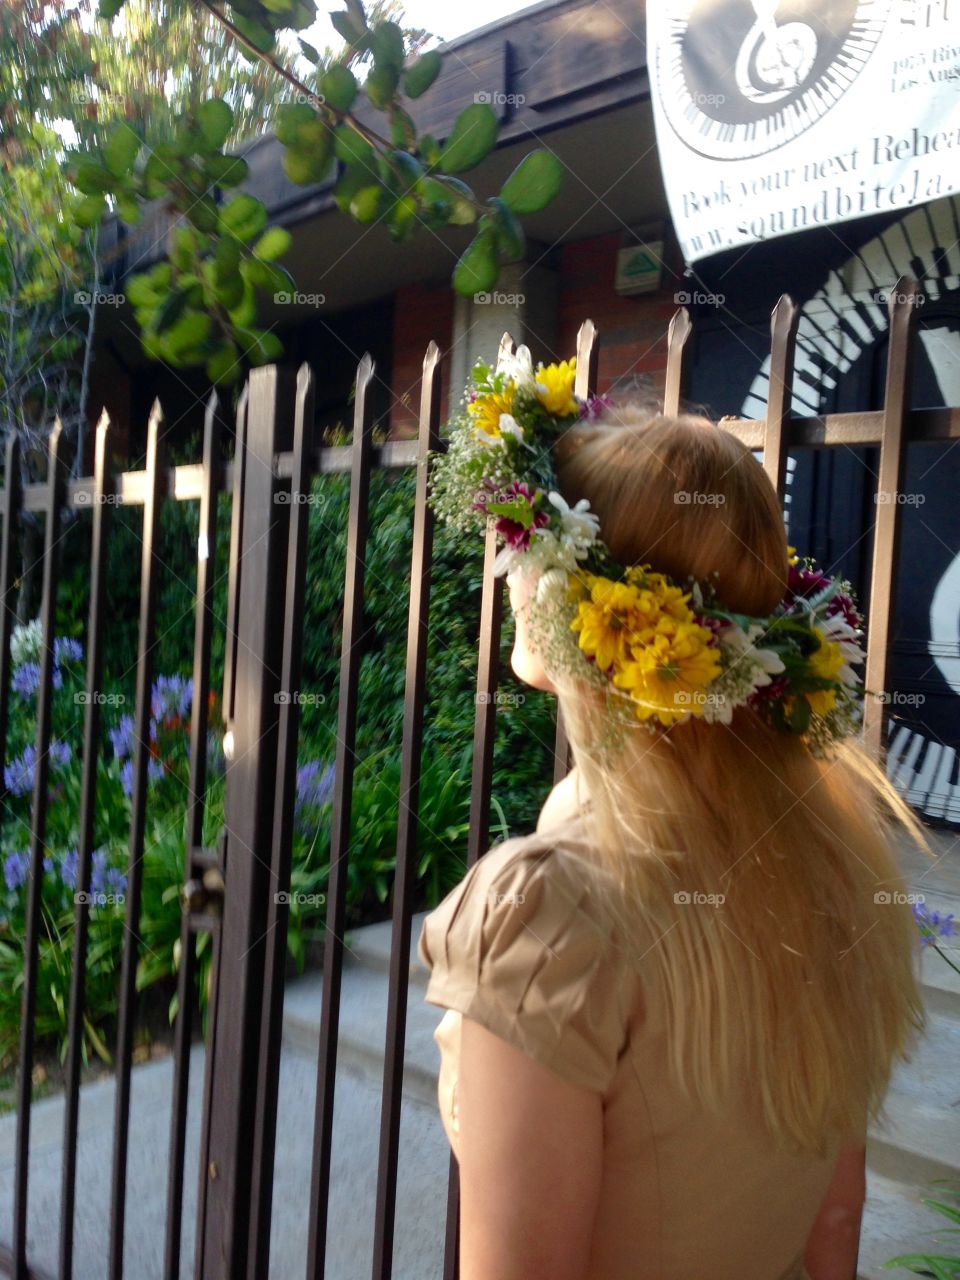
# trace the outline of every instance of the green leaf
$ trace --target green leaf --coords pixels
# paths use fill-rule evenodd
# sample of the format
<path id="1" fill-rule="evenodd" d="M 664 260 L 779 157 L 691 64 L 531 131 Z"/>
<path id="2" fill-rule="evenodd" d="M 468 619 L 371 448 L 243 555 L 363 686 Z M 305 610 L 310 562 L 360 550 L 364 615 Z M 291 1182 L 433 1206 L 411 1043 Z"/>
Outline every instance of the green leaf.
<path id="1" fill-rule="evenodd" d="M 206 364 L 206 372 L 209 379 L 215 383 L 225 384 L 234 382 L 242 375 L 242 368 L 237 347 L 231 342 L 225 341 L 209 359 Z"/>
<path id="2" fill-rule="evenodd" d="M 500 193 L 500 198 L 507 207 L 517 214 L 528 214 L 538 212 L 547 206 L 559 192 L 562 183 L 564 167 L 555 154 L 544 149 L 539 149 L 527 155 L 509 176 Z"/>
<path id="3" fill-rule="evenodd" d="M 271 262 L 282 256 L 289 249 L 292 239 L 291 234 L 286 229 L 279 227 L 270 227 L 253 248 L 254 255 L 265 261 Z"/>
<path id="4" fill-rule="evenodd" d="M 465 171 L 475 167 L 492 149 L 496 141 L 499 125 L 495 114 L 489 105 L 484 103 L 474 103 L 461 112 L 455 122 L 450 136 L 442 150 L 439 162 L 440 169 L 447 174 Z"/>
<path id="5" fill-rule="evenodd" d="M 377 66 L 392 67 L 399 73 L 405 59 L 405 43 L 402 29 L 395 21 L 387 20 L 378 24 L 374 29 L 372 35 L 371 46 Z"/>
<path id="6" fill-rule="evenodd" d="M 535 512 L 529 501 L 522 499 L 517 499 L 512 501 L 488 503 L 485 507 L 485 513 L 503 516 L 521 525 L 524 529 L 529 528 L 533 521 Z"/>
<path id="7" fill-rule="evenodd" d="M 206 233 L 213 233 L 218 229 L 219 221 L 219 215 L 218 208 L 211 196 L 202 196 L 191 203 L 185 211 L 186 216 L 199 231 Z"/>
<path id="8" fill-rule="evenodd" d="M 282 161 L 283 169 L 290 181 L 298 185 L 309 185 L 323 182 L 329 171 L 332 158 L 329 152 L 315 149 L 306 151 L 289 147 L 285 152 Z"/>
<path id="9" fill-rule="evenodd" d="M 242 297 L 240 301 L 236 306 L 228 308 L 228 313 L 231 321 L 235 326 L 246 327 L 251 326 L 256 318 L 256 299 L 254 290 L 250 282 L 244 281 Z"/>
<path id="10" fill-rule="evenodd" d="M 394 103 L 390 110 L 391 140 L 396 147 L 411 151 L 416 148 L 416 125 L 413 119 L 405 109 Z"/>
<path id="11" fill-rule="evenodd" d="M 264 22 L 246 17 L 233 6 L 231 13 L 231 19 L 237 28 L 255 48 L 265 53 L 272 52 L 275 42 L 275 34 Z M 251 57 L 247 52 L 246 56 Z"/>
<path id="12" fill-rule="evenodd" d="M 140 273 L 127 280 L 124 286 L 126 297 L 134 307 L 155 307 L 159 300 L 159 296 L 149 276 L 144 273 Z"/>
<path id="13" fill-rule="evenodd" d="M 104 163 L 109 172 L 117 177 L 122 177 L 131 169 L 141 146 L 141 139 L 132 127 L 125 122 L 121 122 L 112 129 L 103 149 Z"/>
<path id="14" fill-rule="evenodd" d="M 456 265 L 453 275 L 453 285 L 456 292 L 466 297 L 491 290 L 498 279 L 499 271 L 497 256 L 497 239 L 495 230 L 490 224 L 482 227 L 467 247 Z"/>
<path id="15" fill-rule="evenodd" d="M 404 195 L 394 202 L 389 211 L 388 220 L 391 238 L 395 241 L 399 242 L 407 239 L 414 229 L 417 212 L 417 200 L 411 195 Z"/>
<path id="16" fill-rule="evenodd" d="M 365 138 L 349 125 L 343 124 L 336 128 L 334 138 L 334 152 L 337 158 L 349 165 L 353 164 L 362 166 L 371 172 L 375 172 L 376 157 L 373 147 Z"/>
<path id="17" fill-rule="evenodd" d="M 471 189 L 459 179 L 448 177 L 437 179 L 450 192 L 453 203 L 453 210 L 449 219 L 450 223 L 454 225 L 469 225 L 477 220 L 477 212 Z"/>
<path id="18" fill-rule="evenodd" d="M 73 214 L 74 220 L 80 227 L 92 227 L 99 222 L 106 210 L 106 201 L 103 195 L 86 195 L 76 206 Z"/>
<path id="19" fill-rule="evenodd" d="M 118 215 L 123 222 L 129 225 L 136 225 L 141 220 L 141 209 L 137 200 L 134 196 L 124 193 L 119 193 L 116 197 L 116 203 Z"/>
<path id="20" fill-rule="evenodd" d="M 114 176 L 103 166 L 89 159 L 82 159 L 71 163 L 68 170 L 68 176 L 75 187 L 83 193 L 88 195 L 101 194 L 112 190 L 115 184 Z"/>
<path id="21" fill-rule="evenodd" d="M 121 10 L 126 0 L 100 0 L 98 8 L 98 16 L 105 21 L 111 21 Z"/>
<path id="22" fill-rule="evenodd" d="M 388 107 L 394 96 L 399 82 L 399 72 L 396 66 L 387 64 L 378 64 L 370 71 L 364 84 L 369 100 L 374 107 L 380 110 L 384 110 Z"/>
<path id="23" fill-rule="evenodd" d="M 261 365 L 277 359 L 283 354 L 283 345 L 279 338 L 273 333 L 253 328 L 237 327 L 235 335 L 239 342 L 244 353 L 251 363 L 255 365 Z"/>
<path id="24" fill-rule="evenodd" d="M 364 29 L 357 24 L 348 12 L 334 12 L 330 14 L 331 24 L 339 35 L 350 45 L 358 44 L 364 33 Z"/>
<path id="25" fill-rule="evenodd" d="M 233 126 L 234 117 L 231 109 L 226 102 L 218 98 L 212 98 L 200 104 L 196 112 L 196 120 L 207 148 L 211 152 L 219 151 L 223 146 Z"/>
<path id="26" fill-rule="evenodd" d="M 350 201 L 362 187 L 370 184 L 371 175 L 366 165 L 348 165 L 340 175 L 334 185 L 333 192 L 334 199 L 339 209 L 343 212 L 349 212 Z"/>
<path id="27" fill-rule="evenodd" d="M 430 50 L 419 57 L 404 74 L 403 81 L 404 92 L 410 98 L 414 99 L 418 98 L 431 87 L 442 69 L 443 57 L 437 50 Z"/>
<path id="28" fill-rule="evenodd" d="M 349 202 L 349 212 L 357 221 L 363 224 L 369 224 L 376 220 L 386 205 L 386 193 L 383 187 L 378 185 L 368 185 L 359 189 Z"/>
<path id="29" fill-rule="evenodd" d="M 494 219 L 497 227 L 499 247 L 501 260 L 505 262 L 517 261 L 523 257 L 525 246 L 525 234 L 517 217 L 501 198 L 494 197 L 488 202 L 494 211 Z"/>
<path id="30" fill-rule="evenodd" d="M 212 155 L 204 159 L 204 168 L 210 183 L 224 187 L 232 187 L 240 184 L 248 176 L 249 170 L 248 162 L 241 157 L 225 155 Z"/>
<path id="31" fill-rule="evenodd" d="M 318 87 L 325 103 L 337 112 L 345 112 L 349 111 L 357 95 L 358 83 L 352 72 L 343 63 L 335 63 L 319 78 Z"/>
<path id="32" fill-rule="evenodd" d="M 220 210 L 220 224 L 239 239 L 247 243 L 258 235 L 267 222 L 267 211 L 262 202 L 247 194 L 242 194 L 235 197 Z"/>
<path id="33" fill-rule="evenodd" d="M 283 268 L 275 264 L 252 257 L 247 257 L 240 265 L 241 276 L 251 284 L 268 290 L 275 294 L 296 292 L 296 286 L 292 276 Z"/>
<path id="34" fill-rule="evenodd" d="M 301 38 L 299 38 L 299 42 L 302 53 L 307 60 L 316 65 L 320 62 L 321 55 L 314 46 Z"/>
<path id="35" fill-rule="evenodd" d="M 155 312 L 152 329 L 155 334 L 160 334 L 174 325 L 183 313 L 187 305 L 188 299 L 187 291 L 175 290 L 168 293 Z"/>
<path id="36" fill-rule="evenodd" d="M 167 341 L 170 350 L 177 356 L 186 356 L 192 349 L 201 345 L 208 336 L 212 327 L 212 320 L 209 314 L 195 310 L 188 312 L 174 325 L 168 330 Z"/>
<path id="37" fill-rule="evenodd" d="M 432 135 L 428 134 L 422 134 L 419 140 L 419 151 L 421 156 L 426 164 L 432 167 L 438 164 L 442 152 L 440 146 Z"/>
<path id="38" fill-rule="evenodd" d="M 400 176 L 400 192 L 405 194 L 417 187 L 424 175 L 423 167 L 415 157 L 402 150 L 394 150 L 389 157 Z"/>
<path id="39" fill-rule="evenodd" d="M 301 103 L 280 105 L 275 116 L 275 133 L 278 140 L 283 146 L 290 146 L 305 150 L 311 147 L 329 151 L 332 146 L 331 128 L 317 113 L 311 106 Z"/>

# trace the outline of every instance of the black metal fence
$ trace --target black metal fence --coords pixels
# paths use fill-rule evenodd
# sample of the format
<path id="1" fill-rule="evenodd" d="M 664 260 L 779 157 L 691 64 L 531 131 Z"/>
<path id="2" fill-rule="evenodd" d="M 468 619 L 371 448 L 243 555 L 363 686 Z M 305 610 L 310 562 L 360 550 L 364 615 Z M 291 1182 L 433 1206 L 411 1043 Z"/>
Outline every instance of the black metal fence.
<path id="1" fill-rule="evenodd" d="M 431 583 L 432 510 L 426 505 L 428 450 L 440 448 L 441 353 L 432 342 L 424 360 L 418 440 L 374 445 L 371 387 L 376 372 L 368 355 L 357 368 L 353 445 L 318 447 L 313 440 L 314 375 L 305 365 L 296 376 L 274 367 L 254 371 L 240 397 L 232 463 L 219 463 L 222 436 L 229 432 L 216 396 L 207 405 L 202 462 L 188 466 L 166 466 L 159 404 L 149 419 L 145 470 L 116 474 L 108 470 L 109 421 L 97 426 L 94 476 L 67 482 L 59 430 L 53 431 L 47 483 L 21 487 L 17 438 L 10 436 L 0 506 L 3 522 L 0 592 L 0 778 L 6 756 L 18 525 L 23 510 L 42 513 L 45 521 L 36 758 L 19 1059 L 16 1167 L 11 1247 L 0 1255 L 0 1267 L 19 1279 L 35 1274 L 26 1255 L 32 1076 L 61 515 L 66 506 L 89 508 L 93 515 L 79 856 L 69 1015 L 58 1273 L 62 1280 L 73 1276 L 75 1218 L 78 1204 L 77 1136 L 104 634 L 108 625 L 104 549 L 115 504 L 143 506 L 138 660 L 125 934 L 120 984 L 108 1250 L 110 1280 L 121 1278 L 126 1214 L 132 1051 L 148 774 L 151 655 L 155 634 L 160 505 L 169 501 L 199 501 L 190 770 L 163 1277 L 176 1280 L 180 1272 L 196 931 L 209 931 L 214 944 L 198 1176 L 195 1273 L 198 1280 L 254 1280 L 268 1275 L 299 704 L 282 693 L 300 685 L 303 601 L 308 552 L 307 494 L 313 474 L 350 471 L 348 538 L 306 1274 L 312 1280 L 323 1276 L 326 1244 L 369 494 L 374 467 L 417 467 L 416 504 L 411 558 L 400 798 L 373 1257 L 373 1280 L 391 1277 L 395 1220 L 402 1083 Z M 874 443 L 880 446 L 879 491 L 898 492 L 907 442 L 960 440 L 960 409 L 910 410 L 913 321 L 919 296 L 914 280 L 901 279 L 890 297 L 890 336 L 884 409 L 803 419 L 789 417 L 798 308 L 784 295 L 772 313 L 772 368 L 766 421 L 723 419 L 722 426 L 763 454 L 764 465 L 782 498 L 787 451 Z M 492 578 L 496 534 L 486 536 L 467 864 L 472 864 L 488 846 L 503 580 Z M 226 823 L 216 847 L 202 847 L 214 589 L 222 549 L 216 543 L 217 494 L 232 494 L 224 691 Z M 901 508 L 895 501 L 877 503 L 868 628 L 867 689 L 887 687 Z M 670 326 L 664 412 L 676 412 L 690 372 L 690 316 L 678 310 Z M 577 394 L 596 389 L 597 333 L 589 320 L 578 333 Z M 444 1280 L 457 1276 L 458 1169 L 451 1155 Z M 867 700 L 864 741 L 879 756 L 887 706 Z M 562 724 L 557 729 L 555 778 L 570 767 Z"/>

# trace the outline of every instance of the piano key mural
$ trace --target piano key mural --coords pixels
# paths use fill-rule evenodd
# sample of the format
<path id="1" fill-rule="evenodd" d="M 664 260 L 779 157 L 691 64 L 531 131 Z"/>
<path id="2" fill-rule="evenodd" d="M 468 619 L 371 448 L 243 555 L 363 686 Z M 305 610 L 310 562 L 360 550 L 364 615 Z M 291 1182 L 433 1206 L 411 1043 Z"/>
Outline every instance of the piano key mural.
<path id="1" fill-rule="evenodd" d="M 960 196 L 950 196 L 898 215 L 859 220 L 716 256 L 687 270 L 704 292 L 723 297 L 723 303 L 696 316 L 700 337 L 690 393 L 715 413 L 757 418 L 765 417 L 769 374 L 769 316 L 779 293 L 788 292 L 803 308 L 798 332 L 792 408 L 798 416 L 882 408 L 886 364 L 887 292 L 902 273 L 917 277 L 926 299 L 918 313 L 911 407 L 960 406 Z M 933 821 L 960 826 L 960 441 L 908 445 L 900 564 L 897 582 L 891 688 L 885 692 L 891 704 L 888 772 L 913 806 Z M 869 601 L 869 563 L 879 447 L 800 450 L 788 460 L 785 517 L 791 542 L 857 584 L 865 609 Z"/>

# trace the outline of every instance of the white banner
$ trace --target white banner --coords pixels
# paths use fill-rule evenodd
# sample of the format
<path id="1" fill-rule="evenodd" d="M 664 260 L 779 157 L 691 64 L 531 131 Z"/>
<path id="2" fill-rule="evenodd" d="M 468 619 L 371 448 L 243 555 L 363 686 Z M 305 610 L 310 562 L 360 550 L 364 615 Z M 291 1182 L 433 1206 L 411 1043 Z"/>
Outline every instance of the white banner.
<path id="1" fill-rule="evenodd" d="M 960 0 L 647 0 L 647 57 L 657 141 L 667 198 L 685 260 L 690 263 L 727 249 L 854 218 L 904 209 L 960 190 Z"/>

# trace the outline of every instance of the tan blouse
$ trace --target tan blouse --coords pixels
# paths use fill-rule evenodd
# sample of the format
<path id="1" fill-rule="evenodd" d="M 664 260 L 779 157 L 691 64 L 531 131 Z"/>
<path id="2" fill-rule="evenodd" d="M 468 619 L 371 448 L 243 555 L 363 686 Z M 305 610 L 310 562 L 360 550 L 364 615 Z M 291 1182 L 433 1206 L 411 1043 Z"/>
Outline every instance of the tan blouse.
<path id="1" fill-rule="evenodd" d="M 456 1084 L 462 1014 L 472 1018 L 569 1082 L 601 1092 L 604 1102 L 604 1156 L 602 1189 L 586 1280 L 810 1280 L 802 1260 L 811 1227 L 830 1182 L 840 1142 L 825 1161 L 778 1151 L 752 1117 L 747 1080 L 723 1117 L 715 1117 L 684 1097 L 667 1072 L 664 1005 L 653 985 L 641 981 L 643 966 L 631 961 L 598 907 L 602 872 L 587 847 L 581 811 L 546 829 L 493 846 L 425 919 L 417 951 L 430 973 L 425 999 L 448 1010 L 433 1034 L 441 1052 L 438 1094 L 442 1122 L 455 1155 L 459 1154 Z"/>

